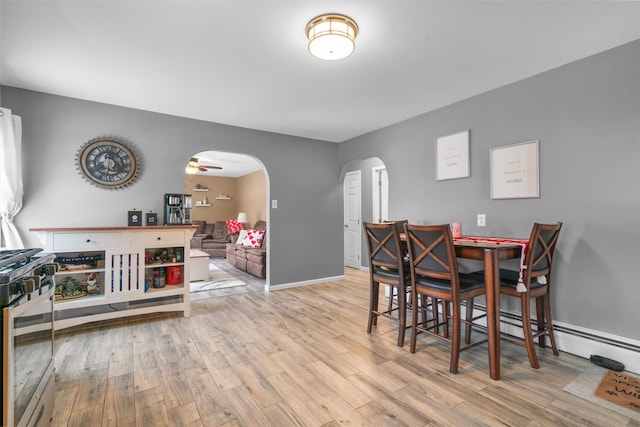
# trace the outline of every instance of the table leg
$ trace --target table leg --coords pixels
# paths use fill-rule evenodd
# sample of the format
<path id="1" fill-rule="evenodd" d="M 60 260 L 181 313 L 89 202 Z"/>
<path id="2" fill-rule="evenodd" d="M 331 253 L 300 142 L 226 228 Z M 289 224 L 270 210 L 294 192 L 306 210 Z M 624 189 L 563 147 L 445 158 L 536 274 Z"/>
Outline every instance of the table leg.
<path id="1" fill-rule="evenodd" d="M 484 249 L 485 284 L 486 292 L 487 320 L 489 355 L 489 363 L 490 377 L 495 380 L 500 379 L 500 305 L 499 282 L 499 261 L 496 249 Z"/>

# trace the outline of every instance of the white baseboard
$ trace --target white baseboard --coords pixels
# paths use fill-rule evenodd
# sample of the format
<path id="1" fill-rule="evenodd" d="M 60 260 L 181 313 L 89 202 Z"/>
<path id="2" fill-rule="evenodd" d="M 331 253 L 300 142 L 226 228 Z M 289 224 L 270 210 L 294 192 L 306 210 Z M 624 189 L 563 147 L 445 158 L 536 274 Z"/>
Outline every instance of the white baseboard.
<path id="1" fill-rule="evenodd" d="M 327 282 L 344 280 L 346 275 L 340 275 L 338 276 L 328 277 L 309 280 L 305 281 L 286 283 L 287 284 L 271 285 L 269 287 L 269 291 L 274 291 L 291 288 L 311 285 L 323 283 Z"/>
<path id="2" fill-rule="evenodd" d="M 597 355 L 604 356 L 619 361 L 625 365 L 625 370 L 633 373 L 640 374 L 640 342 L 621 337 L 608 334 L 599 331 L 589 330 L 572 325 L 554 322 L 554 328 L 557 346 L 560 350 L 586 358 L 588 358 L 592 355 Z"/>
<path id="3" fill-rule="evenodd" d="M 623 363 L 626 371 L 640 374 L 640 341 L 614 335 L 603 332 L 561 322 L 554 321 L 554 333 L 558 350 L 588 359 L 592 355 L 604 356 Z M 522 338 L 522 329 L 508 324 L 501 323 L 501 332 Z M 505 312 L 501 311 L 501 316 L 515 322 L 521 322 L 521 313 Z M 484 306 L 477 313 L 481 314 L 484 310 Z"/>

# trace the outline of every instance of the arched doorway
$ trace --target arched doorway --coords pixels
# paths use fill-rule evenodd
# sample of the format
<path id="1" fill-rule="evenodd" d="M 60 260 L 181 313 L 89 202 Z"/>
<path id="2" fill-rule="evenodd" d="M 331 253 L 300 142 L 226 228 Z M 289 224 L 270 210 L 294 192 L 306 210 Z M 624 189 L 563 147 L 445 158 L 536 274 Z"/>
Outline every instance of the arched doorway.
<path id="1" fill-rule="evenodd" d="M 199 166 L 196 171 L 185 169 L 184 182 L 184 192 L 192 195 L 192 221 L 204 221 L 211 223 L 233 219 L 238 219 L 241 213 L 247 228 L 253 228 L 258 221 L 266 221 L 266 233 L 268 237 L 270 223 L 269 219 L 270 211 L 268 206 L 269 192 L 269 176 L 264 164 L 254 156 L 245 154 L 208 150 L 192 154 L 191 161 L 195 160 Z M 269 256 L 266 256 L 266 270 L 262 288 L 268 291 L 270 280 Z M 223 254 L 216 254 L 212 261 L 225 261 Z M 269 238 L 265 241 L 266 251 L 268 255 Z M 256 280 L 251 277 L 251 283 L 255 286 Z"/>

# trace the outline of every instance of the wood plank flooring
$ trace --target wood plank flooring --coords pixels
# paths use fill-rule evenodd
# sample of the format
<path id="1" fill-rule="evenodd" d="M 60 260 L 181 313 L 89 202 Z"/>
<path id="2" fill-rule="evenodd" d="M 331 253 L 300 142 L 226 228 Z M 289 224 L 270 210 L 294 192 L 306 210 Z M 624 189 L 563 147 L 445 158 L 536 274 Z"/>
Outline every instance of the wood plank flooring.
<path id="1" fill-rule="evenodd" d="M 458 375 L 448 373 L 449 352 L 446 344 L 431 337 L 420 337 L 417 354 L 396 346 L 396 322 L 380 318 L 378 328 L 370 336 L 365 332 L 368 301 L 368 274 L 347 268 L 345 280 L 266 293 L 254 292 L 192 301 L 190 319 L 171 313 L 98 323 L 90 327 L 56 334 L 56 401 L 52 426 L 420 426 L 443 425 L 464 426 L 497 425 L 520 426 L 640 426 L 637 422 L 562 391 L 590 362 L 562 352 L 558 358 L 549 351 L 539 351 L 541 369 L 530 369 L 524 348 L 502 343 L 502 380 L 489 380 L 486 345 L 462 353 Z"/>

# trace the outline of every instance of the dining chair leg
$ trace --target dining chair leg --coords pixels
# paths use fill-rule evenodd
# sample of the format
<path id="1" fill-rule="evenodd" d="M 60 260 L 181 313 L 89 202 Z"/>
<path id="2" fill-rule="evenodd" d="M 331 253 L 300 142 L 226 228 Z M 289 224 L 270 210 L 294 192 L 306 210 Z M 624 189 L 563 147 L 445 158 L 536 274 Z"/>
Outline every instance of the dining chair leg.
<path id="1" fill-rule="evenodd" d="M 388 299 L 388 302 L 387 311 L 391 311 L 393 307 L 393 303 L 394 293 L 396 291 L 396 287 L 392 285 L 385 285 L 389 288 L 390 292 L 390 295 Z"/>
<path id="2" fill-rule="evenodd" d="M 540 332 L 545 330 L 548 318 L 547 320 L 544 308 L 544 296 L 536 297 L 536 315 L 537 331 Z M 546 347 L 546 338 L 544 332 L 538 336 L 538 346 L 544 348 Z"/>
<path id="3" fill-rule="evenodd" d="M 410 353 L 414 353 L 416 352 L 417 330 L 418 321 L 418 317 L 415 312 L 412 315 L 411 327 L 410 348 Z"/>
<path id="4" fill-rule="evenodd" d="M 431 308 L 433 323 L 433 329 L 436 334 L 439 334 L 439 328 L 440 330 L 439 323 L 439 300 L 436 298 L 431 297 Z"/>
<path id="5" fill-rule="evenodd" d="M 535 369 L 539 369 L 539 365 L 536 353 L 532 332 L 531 322 L 530 303 L 527 293 L 522 293 L 521 300 L 521 308 L 523 332 L 526 347 L 531 367 Z"/>
<path id="6" fill-rule="evenodd" d="M 544 296 L 544 306 L 545 316 L 547 320 L 547 324 L 546 326 L 548 330 L 549 339 L 551 344 L 552 350 L 554 355 L 558 356 L 559 354 L 556 343 L 555 339 L 552 319 L 551 314 L 551 307 L 549 294 Z"/>
<path id="7" fill-rule="evenodd" d="M 473 298 L 466 300 L 466 314 L 465 318 L 467 322 L 465 325 L 465 344 L 470 344 L 471 340 L 472 326 L 474 299 Z"/>
<path id="8" fill-rule="evenodd" d="M 404 343 L 406 327 L 407 307 L 406 294 L 406 290 L 403 285 L 397 286 L 398 294 L 398 313 L 399 322 L 398 339 L 397 344 L 399 347 L 403 347 Z M 414 315 L 411 317 L 415 317 L 415 313 Z"/>
<path id="9" fill-rule="evenodd" d="M 443 322 L 444 336 L 448 338 L 450 337 L 449 324 L 450 314 L 449 305 L 449 301 L 443 300 L 442 299 L 443 311 Z"/>
<path id="10" fill-rule="evenodd" d="M 455 375 L 458 371 L 460 351 L 461 327 L 461 315 L 460 308 L 459 304 L 452 304 L 452 319 L 453 335 L 451 338 L 451 351 L 450 372 Z"/>
<path id="11" fill-rule="evenodd" d="M 368 320 L 367 333 L 372 333 L 372 327 L 377 324 L 377 316 L 375 313 L 378 307 L 378 302 L 379 284 L 372 281 L 370 285 L 370 297 L 369 316 Z"/>
<path id="12" fill-rule="evenodd" d="M 428 322 L 428 315 L 429 297 L 425 296 L 426 295 L 421 295 L 420 300 L 420 307 L 419 312 L 421 316 L 422 320 L 422 324 Z M 415 315 L 418 315 L 418 312 L 416 310 Z"/>

